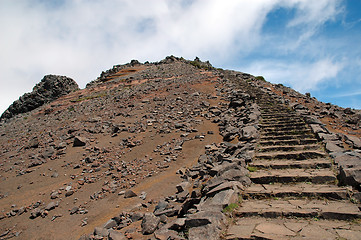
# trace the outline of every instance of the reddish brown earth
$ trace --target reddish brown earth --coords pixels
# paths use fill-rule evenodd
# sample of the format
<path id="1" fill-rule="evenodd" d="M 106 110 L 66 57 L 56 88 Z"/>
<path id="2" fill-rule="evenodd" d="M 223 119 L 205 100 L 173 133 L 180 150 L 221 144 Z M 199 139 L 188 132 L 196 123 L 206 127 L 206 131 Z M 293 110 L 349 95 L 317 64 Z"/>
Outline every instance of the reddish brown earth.
<path id="1" fill-rule="evenodd" d="M 22 124 L 18 125 L 13 121 L 3 126 L 0 142 L 3 150 L 1 154 L 0 183 L 0 210 L 5 218 L 1 219 L 0 234 L 8 230 L 19 235 L 16 239 L 77 239 L 83 234 L 89 233 L 112 217 L 124 211 L 129 211 L 141 203 L 146 203 L 150 206 L 143 211 L 150 211 L 158 200 L 175 193 L 175 185 L 182 182 L 176 170 L 194 165 L 200 155 L 204 153 L 204 145 L 221 142 L 222 138 L 218 133 L 218 125 L 200 116 L 179 118 L 191 121 L 192 128 L 196 128 L 198 132 L 190 132 L 181 150 L 171 150 L 171 155 L 178 156 L 169 162 L 163 161 L 166 156 L 153 151 L 159 146 L 165 143 L 171 144 L 181 138 L 182 131 L 172 128 L 169 133 L 159 133 L 159 123 L 149 124 L 144 131 L 129 132 L 125 131 L 112 135 L 107 128 L 105 132 L 91 133 L 83 131 L 84 123 L 97 116 L 100 122 L 111 121 L 113 125 L 122 124 L 132 126 L 145 115 L 153 112 L 156 105 L 154 98 L 174 99 L 158 108 L 166 112 L 170 102 L 177 106 L 173 109 L 183 107 L 175 99 L 179 95 L 184 98 L 194 92 L 198 92 L 203 100 L 207 100 L 210 104 L 216 106 L 221 102 L 220 98 L 207 99 L 206 96 L 215 96 L 216 78 L 211 72 L 203 71 L 192 68 L 191 72 L 182 73 L 182 63 L 179 70 L 174 77 L 172 72 L 168 72 L 166 77 L 159 76 L 147 79 L 111 81 L 118 77 L 128 77 L 145 70 L 152 71 L 158 66 L 144 66 L 120 70 L 104 84 L 74 92 L 36 110 L 21 118 Z M 74 135 L 86 136 L 89 140 L 85 147 L 72 147 L 73 139 L 65 140 L 67 147 L 61 156 L 54 154 L 41 165 L 28 168 L 29 153 L 41 154 L 46 147 L 58 144 L 62 129 L 75 129 Z M 119 102 L 113 101 L 111 94 L 130 89 L 160 78 L 166 83 L 147 93 L 139 91 L 128 99 L 120 98 Z M 124 177 L 123 181 L 112 194 L 105 183 L 112 181 L 111 176 L 119 177 L 120 172 L 116 170 L 122 160 L 126 163 L 128 168 L 134 168 Z M 30 212 L 37 201 L 41 201 L 41 206 L 46 206 L 50 201 L 59 202 L 59 206 L 49 211 L 47 216 L 30 219 Z M 99 172 L 83 172 L 83 169 L 98 169 L 81 162 L 94 148 L 106 150 L 96 156 L 99 167 Z M 146 201 L 137 197 L 126 199 L 117 192 L 130 188 L 139 195 L 143 192 L 147 192 Z M 123 138 L 131 138 L 132 142 L 139 142 L 138 146 L 119 148 Z M 39 148 L 24 149 L 30 139 L 37 136 L 39 140 Z M 10 211 L 24 206 L 27 212 L 11 217 L 5 215 Z M 72 214 L 68 213 L 74 206 L 81 207 L 89 211 L 85 214 Z M 66 198 L 64 188 L 71 184 L 76 193 Z M 169 109 L 170 121 L 177 121 L 177 115 L 183 114 Z M 103 194 L 96 200 L 92 200 L 90 196 L 99 190 Z M 116 161 L 114 169 L 107 173 L 107 163 Z M 54 191 L 59 191 L 59 198 L 50 200 L 50 194 Z M 81 178 L 94 177 L 94 183 L 88 183 Z M 91 109 L 79 111 L 86 102 Z M 140 225 L 132 235 L 137 238 Z M 87 224 L 81 228 L 82 221 L 87 217 Z M 59 173 L 57 178 L 50 177 L 54 172 Z M 23 175 L 17 174 L 23 170 L 30 172 Z M 205 138 L 193 138 L 197 135 L 203 135 Z M 182 78 L 188 78 L 190 82 L 183 82 Z M 106 103 L 105 109 L 101 107 L 102 101 Z M 198 100 L 188 104 L 199 104 Z M 131 103 L 135 107 L 126 107 Z M 51 141 L 45 141 L 50 135 Z M 210 130 L 215 134 L 207 134 Z M 193 81 L 195 75 L 199 76 Z"/>

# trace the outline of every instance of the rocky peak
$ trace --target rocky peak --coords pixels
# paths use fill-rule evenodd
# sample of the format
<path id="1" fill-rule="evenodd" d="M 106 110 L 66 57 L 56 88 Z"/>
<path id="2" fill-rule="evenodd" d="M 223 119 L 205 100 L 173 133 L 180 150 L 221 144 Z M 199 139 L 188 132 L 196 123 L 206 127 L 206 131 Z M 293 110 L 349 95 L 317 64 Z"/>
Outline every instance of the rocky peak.
<path id="1" fill-rule="evenodd" d="M 58 98 L 71 92 L 79 89 L 78 84 L 74 80 L 70 78 L 65 76 L 51 75 L 46 75 L 39 83 L 35 85 L 32 92 L 23 94 L 18 100 L 13 102 L 5 112 L 1 115 L 1 119 L 7 119 L 11 118 L 16 115 L 21 113 L 25 113 L 37 108 Z"/>

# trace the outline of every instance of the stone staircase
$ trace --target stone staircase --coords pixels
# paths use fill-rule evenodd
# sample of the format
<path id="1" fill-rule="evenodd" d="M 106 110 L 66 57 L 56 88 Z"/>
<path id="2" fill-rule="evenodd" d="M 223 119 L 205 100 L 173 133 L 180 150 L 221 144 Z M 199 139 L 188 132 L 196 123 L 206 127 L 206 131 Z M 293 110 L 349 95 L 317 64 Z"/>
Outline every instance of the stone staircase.
<path id="1" fill-rule="evenodd" d="M 233 213 L 233 223 L 229 227 L 224 239 L 361 239 L 361 213 L 359 207 L 350 201 L 348 188 L 337 186 L 336 172 L 333 168 L 332 160 L 325 151 L 322 143 L 318 142 L 310 128 L 300 116 L 283 104 L 278 103 L 267 94 L 253 89 L 256 93 L 256 101 L 261 110 L 260 130 L 260 137 L 254 159 L 248 165 L 252 185 L 245 190 L 241 204 Z"/>

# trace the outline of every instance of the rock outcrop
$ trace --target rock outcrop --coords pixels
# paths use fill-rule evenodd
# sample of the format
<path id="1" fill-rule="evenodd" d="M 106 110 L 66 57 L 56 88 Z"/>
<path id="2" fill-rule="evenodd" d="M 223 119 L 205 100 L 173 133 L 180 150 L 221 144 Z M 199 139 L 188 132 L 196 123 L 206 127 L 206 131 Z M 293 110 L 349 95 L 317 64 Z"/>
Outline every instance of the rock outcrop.
<path id="1" fill-rule="evenodd" d="M 17 100 L 13 102 L 5 112 L 1 115 L 1 119 L 7 119 L 11 118 L 16 115 L 21 113 L 25 113 L 37 108 L 58 98 L 71 92 L 79 89 L 78 84 L 72 79 L 68 77 L 64 76 L 50 75 L 45 75 L 41 82 L 35 85 L 32 92 L 26 93 Z"/>

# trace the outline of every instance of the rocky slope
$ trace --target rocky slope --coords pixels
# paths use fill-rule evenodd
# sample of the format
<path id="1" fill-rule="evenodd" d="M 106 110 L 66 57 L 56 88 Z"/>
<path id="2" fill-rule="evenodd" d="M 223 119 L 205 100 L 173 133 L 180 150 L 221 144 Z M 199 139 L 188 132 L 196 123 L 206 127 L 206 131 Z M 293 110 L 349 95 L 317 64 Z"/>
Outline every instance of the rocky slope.
<path id="1" fill-rule="evenodd" d="M 128 64 L 115 66 L 87 85 L 86 89 L 71 92 L 31 111 L 17 115 L 0 123 L 0 144 L 1 148 L 0 183 L 0 239 L 221 239 L 265 239 L 311 238 L 322 229 L 332 238 L 355 239 L 361 231 L 356 224 L 361 215 L 358 207 L 361 178 L 360 111 L 324 104 L 307 95 L 303 95 L 281 85 L 274 85 L 244 73 L 213 68 L 209 62 L 191 61 L 171 56 L 159 62 L 142 64 L 135 60 Z M 336 216 L 338 222 L 327 228 L 311 220 L 315 218 L 329 222 L 329 216 Z M 332 214 L 322 209 L 320 198 L 334 206 Z M 290 200 L 298 206 L 311 206 L 294 214 Z M 247 209 L 249 205 L 258 207 L 256 211 Z M 304 218 L 295 223 L 293 216 Z M 312 199 L 306 203 L 300 203 L 306 198 Z M 279 229 L 278 234 L 267 229 Z M 283 214 L 286 208 L 290 215 Z M 277 198 L 279 202 L 268 202 Z"/>

